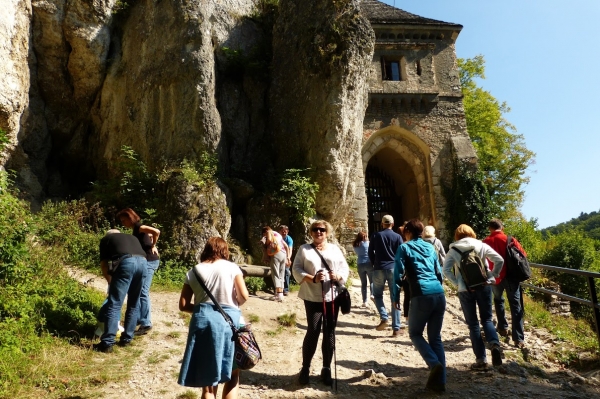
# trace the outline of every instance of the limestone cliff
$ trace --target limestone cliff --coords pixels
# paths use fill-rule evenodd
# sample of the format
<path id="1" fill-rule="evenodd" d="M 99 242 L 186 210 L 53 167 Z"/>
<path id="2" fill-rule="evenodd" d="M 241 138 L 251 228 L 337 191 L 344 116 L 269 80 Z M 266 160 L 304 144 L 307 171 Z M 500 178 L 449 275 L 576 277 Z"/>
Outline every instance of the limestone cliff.
<path id="1" fill-rule="evenodd" d="M 308 0 L 301 2 L 290 0 L 281 0 L 279 18 L 275 27 L 274 37 L 273 82 L 271 94 L 271 125 L 277 149 L 277 164 L 278 168 L 295 167 L 311 167 L 320 186 L 317 201 L 317 212 L 337 225 L 348 211 L 356 188 L 356 172 L 362 137 L 362 125 L 368 95 L 366 77 L 374 46 L 374 34 L 368 21 L 360 14 L 357 1 L 351 0 L 324 1 L 320 0 Z"/>

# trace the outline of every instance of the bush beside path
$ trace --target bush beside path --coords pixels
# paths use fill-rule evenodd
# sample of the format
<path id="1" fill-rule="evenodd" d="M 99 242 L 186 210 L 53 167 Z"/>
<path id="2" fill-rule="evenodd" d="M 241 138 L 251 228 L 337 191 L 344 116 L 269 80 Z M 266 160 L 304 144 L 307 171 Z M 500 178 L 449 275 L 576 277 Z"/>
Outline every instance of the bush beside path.
<path id="1" fill-rule="evenodd" d="M 319 346 L 311 367 L 311 383 L 306 386 L 299 386 L 295 380 L 301 366 L 301 348 L 306 326 L 303 303 L 293 291 L 282 304 L 267 300 L 273 294 L 260 292 L 251 297 L 241 310 L 246 320 L 259 319 L 252 324 L 264 358 L 256 368 L 242 373 L 239 397 L 243 399 L 284 398 L 361 398 L 434 397 L 439 395 L 427 392 L 424 388 L 428 373 L 425 364 L 413 346 L 405 329 L 400 336 L 392 337 L 391 329 L 379 332 L 374 329 L 380 319 L 372 303 L 368 309 L 354 307 L 349 315 L 340 315 L 337 331 L 337 365 L 338 387 L 337 393 L 320 382 L 321 355 Z M 475 360 L 456 294 L 447 289 L 448 304 L 442 335 L 446 351 L 448 370 L 447 392 L 443 396 L 450 398 L 484 397 L 491 398 L 522 397 L 551 398 L 595 398 L 600 396 L 600 385 L 596 373 L 578 375 L 549 360 L 545 354 L 556 342 L 547 332 L 526 328 L 526 339 L 529 349 L 523 352 L 502 343 L 505 358 L 503 366 L 485 371 L 471 371 L 469 367 Z M 187 335 L 188 316 L 178 311 L 179 292 L 151 292 L 153 329 L 148 335 L 135 338 L 133 346 L 118 349 L 112 354 L 98 353 L 93 359 L 97 362 L 109 362 L 120 356 L 131 356 L 136 358 L 129 372 L 124 371 L 123 378 L 90 388 L 88 392 L 92 397 L 111 398 L 135 397 L 144 398 L 200 398 L 200 390 L 178 386 L 176 382 Z M 103 278 L 77 271 L 73 276 L 101 290 L 107 289 Z M 283 327 L 278 324 L 276 316 L 294 313 L 297 320 L 297 327 Z M 350 290 L 354 304 L 360 304 L 360 288 L 357 280 Z M 389 309 L 389 295 L 386 302 Z"/>

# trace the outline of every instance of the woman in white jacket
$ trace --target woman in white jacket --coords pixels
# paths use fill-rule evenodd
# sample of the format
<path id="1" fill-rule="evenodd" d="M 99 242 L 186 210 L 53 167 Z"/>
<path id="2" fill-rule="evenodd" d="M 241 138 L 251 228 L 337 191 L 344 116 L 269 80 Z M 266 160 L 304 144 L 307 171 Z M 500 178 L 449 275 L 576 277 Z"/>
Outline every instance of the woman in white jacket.
<path id="1" fill-rule="evenodd" d="M 501 366 L 502 360 L 498 336 L 492 321 L 492 286 L 499 275 L 504 262 L 503 258 L 488 245 L 476 239 L 476 234 L 470 226 L 463 224 L 456 229 L 454 237 L 455 241 L 450 247 L 445 259 L 443 270 L 444 274 L 451 283 L 458 287 L 458 295 L 466 322 L 469 328 L 473 351 L 476 357 L 476 363 L 471 365 L 471 369 L 487 369 L 486 347 L 481 336 L 480 323 L 476 313 L 479 307 L 479 314 L 486 339 L 491 350 L 493 366 Z M 468 288 L 460 274 L 459 269 L 462 256 L 460 252 L 470 252 L 472 249 L 482 260 L 489 259 L 494 265 L 492 271 L 487 271 L 488 280 L 486 284 L 472 288 Z"/>

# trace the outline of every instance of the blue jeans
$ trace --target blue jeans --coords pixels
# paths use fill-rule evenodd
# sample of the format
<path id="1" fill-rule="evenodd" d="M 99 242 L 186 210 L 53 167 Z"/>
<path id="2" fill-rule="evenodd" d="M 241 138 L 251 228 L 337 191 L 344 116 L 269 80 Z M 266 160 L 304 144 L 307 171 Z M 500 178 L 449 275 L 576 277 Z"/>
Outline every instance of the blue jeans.
<path id="1" fill-rule="evenodd" d="M 150 299 L 149 292 L 152 282 L 153 276 L 155 272 L 159 266 L 160 260 L 156 260 L 154 261 L 147 261 L 147 273 L 143 281 L 142 289 L 140 297 L 139 314 L 139 318 L 137 324 L 143 327 L 152 327 L 151 316 L 151 303 Z"/>
<path id="2" fill-rule="evenodd" d="M 492 290 L 491 286 L 485 286 L 472 292 L 466 291 L 462 291 L 458 293 L 465 320 L 469 328 L 473 351 L 476 357 L 477 361 L 486 361 L 486 356 L 485 345 L 481 336 L 480 325 L 477 315 L 477 307 L 479 311 L 481 322 L 488 344 L 499 344 L 498 336 L 492 321 Z"/>
<path id="3" fill-rule="evenodd" d="M 284 292 L 289 292 L 290 281 L 291 273 L 291 268 L 286 266 L 285 268 L 284 287 Z"/>
<path id="4" fill-rule="evenodd" d="M 505 307 L 504 303 L 503 292 L 506 291 L 506 295 L 508 300 L 512 319 L 512 338 L 515 343 L 524 342 L 524 327 L 523 320 L 524 312 L 521 303 L 521 297 L 520 284 L 508 281 L 507 279 L 503 279 L 500 284 L 492 286 L 492 289 L 496 314 L 498 322 L 498 328 L 501 329 L 508 330 L 508 325 L 505 314 Z"/>
<path id="5" fill-rule="evenodd" d="M 361 283 L 361 288 L 363 303 L 367 301 L 367 277 L 369 284 L 370 292 L 370 296 L 373 296 L 373 267 L 371 263 L 357 264 L 358 273 Z"/>
<path id="6" fill-rule="evenodd" d="M 111 282 L 109 288 L 105 328 L 101 341 L 105 347 L 114 345 L 122 306 L 126 295 L 128 296 L 126 313 L 124 326 L 125 330 L 121 335 L 121 342 L 127 342 L 132 341 L 137 322 L 139 310 L 139 300 L 142 288 L 143 280 L 147 272 L 147 262 L 145 257 L 136 256 L 123 259 L 118 267 L 112 276 Z"/>
<path id="7" fill-rule="evenodd" d="M 392 329 L 395 331 L 399 330 L 401 325 L 400 318 L 400 311 L 393 306 L 393 294 L 394 276 L 394 272 L 393 268 L 388 270 L 373 270 L 373 294 L 375 299 L 375 303 L 382 321 L 388 321 L 388 316 L 383 298 L 383 294 L 386 281 L 387 281 L 390 294 L 390 299 L 392 307 L 391 314 L 392 312 Z"/>
<path id="8" fill-rule="evenodd" d="M 430 295 L 418 296 L 411 298 L 409 313 L 409 327 L 408 325 L 409 336 L 414 345 L 430 369 L 436 365 L 441 364 L 444 370 L 440 381 L 436 381 L 436 383 L 446 384 L 446 370 L 445 353 L 441 338 L 441 332 L 446 305 L 446 299 L 444 293 Z M 426 325 L 428 340 L 424 340 L 423 333 Z"/>

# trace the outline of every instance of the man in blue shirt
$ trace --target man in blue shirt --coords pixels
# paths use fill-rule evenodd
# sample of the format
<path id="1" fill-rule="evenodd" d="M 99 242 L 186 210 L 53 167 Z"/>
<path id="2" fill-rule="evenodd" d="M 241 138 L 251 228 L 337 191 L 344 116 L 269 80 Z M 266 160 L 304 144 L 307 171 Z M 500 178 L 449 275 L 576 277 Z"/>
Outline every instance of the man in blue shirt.
<path id="1" fill-rule="evenodd" d="M 283 295 L 287 296 L 289 292 L 290 279 L 291 273 L 290 267 L 291 265 L 291 260 L 293 248 L 293 240 L 288 234 L 290 229 L 285 225 L 280 225 L 279 232 L 287 245 L 288 246 L 287 251 L 287 256 L 285 272 L 284 284 L 284 288 Z"/>
<path id="2" fill-rule="evenodd" d="M 385 330 L 389 324 L 387 311 L 384 303 L 383 296 L 386 280 L 390 293 L 393 336 L 400 335 L 400 311 L 393 306 L 394 278 L 394 265 L 395 255 L 398 248 L 403 242 L 402 237 L 393 231 L 394 221 L 392 215 L 385 215 L 382 219 L 382 224 L 383 230 L 375 234 L 372 238 L 368 253 L 371 261 L 374 267 L 373 276 L 373 293 L 375 300 L 375 304 L 380 316 L 380 322 L 375 330 L 381 331 Z"/>

